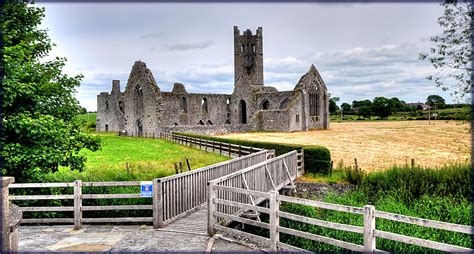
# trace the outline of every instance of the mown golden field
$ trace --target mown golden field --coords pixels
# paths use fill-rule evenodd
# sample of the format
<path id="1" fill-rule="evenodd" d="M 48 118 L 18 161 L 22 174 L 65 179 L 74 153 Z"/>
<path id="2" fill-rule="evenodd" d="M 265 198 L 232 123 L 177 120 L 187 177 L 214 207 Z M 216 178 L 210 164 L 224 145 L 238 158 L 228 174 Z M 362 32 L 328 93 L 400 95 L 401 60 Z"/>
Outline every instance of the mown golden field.
<path id="1" fill-rule="evenodd" d="M 415 159 L 415 163 L 424 166 L 434 167 L 449 163 L 464 162 L 471 158 L 471 141 L 470 124 L 466 122 L 454 121 L 431 121 L 430 125 L 428 121 L 368 121 L 366 122 L 353 122 L 331 123 L 329 130 L 317 130 L 304 132 L 284 133 L 276 132 L 254 133 L 242 133 L 223 135 L 228 138 L 307 145 L 321 145 L 329 148 L 335 166 L 342 160 L 345 166 L 354 164 L 354 157 L 358 160 L 359 167 L 367 171 L 384 169 L 396 164 L 410 163 L 411 159 Z"/>

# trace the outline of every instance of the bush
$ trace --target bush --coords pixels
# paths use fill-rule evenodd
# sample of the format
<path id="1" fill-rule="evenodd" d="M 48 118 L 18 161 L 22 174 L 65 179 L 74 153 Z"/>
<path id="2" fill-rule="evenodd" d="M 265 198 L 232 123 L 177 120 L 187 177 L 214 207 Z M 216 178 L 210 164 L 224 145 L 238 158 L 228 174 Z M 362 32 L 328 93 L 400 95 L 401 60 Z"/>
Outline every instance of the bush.
<path id="1" fill-rule="evenodd" d="M 329 172 L 330 167 L 331 163 L 330 151 L 326 148 L 321 146 L 308 146 L 285 144 L 278 143 L 264 142 L 231 139 L 209 136 L 196 134 L 184 133 L 174 133 L 181 135 L 215 141 L 234 144 L 237 145 L 248 146 L 265 149 L 271 150 L 275 150 L 275 155 L 278 156 L 289 152 L 295 150 L 301 151 L 303 148 L 304 152 L 304 164 L 306 172 L 315 173 L 325 173 Z"/>
<path id="2" fill-rule="evenodd" d="M 96 130 L 96 123 L 94 122 L 90 122 L 86 123 L 86 129 Z"/>
<path id="3" fill-rule="evenodd" d="M 361 189 L 369 195 L 374 200 L 381 196 L 386 195 L 392 192 L 396 192 L 399 198 L 407 202 L 418 199 L 424 195 L 431 195 L 445 197 L 457 197 L 468 198 L 471 196 L 470 179 L 471 169 L 470 164 L 458 164 L 448 165 L 438 168 L 432 168 L 404 166 L 395 166 L 381 172 L 376 172 L 369 174 L 362 180 Z"/>
<path id="4" fill-rule="evenodd" d="M 330 152 L 327 148 L 320 146 L 303 146 L 304 154 L 304 161 L 305 171 L 311 173 L 322 173 L 320 172 L 328 173 L 331 166 L 331 159 Z"/>

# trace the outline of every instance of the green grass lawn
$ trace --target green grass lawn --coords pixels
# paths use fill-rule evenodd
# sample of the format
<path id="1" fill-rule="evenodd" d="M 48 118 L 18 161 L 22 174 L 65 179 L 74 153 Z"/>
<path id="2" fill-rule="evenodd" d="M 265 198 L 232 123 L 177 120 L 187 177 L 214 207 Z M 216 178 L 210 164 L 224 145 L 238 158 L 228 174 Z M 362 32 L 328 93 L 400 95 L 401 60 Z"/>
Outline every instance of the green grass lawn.
<path id="1" fill-rule="evenodd" d="M 79 118 L 85 120 L 85 124 L 94 123 L 95 125 L 96 121 L 96 117 L 97 113 L 87 113 L 85 114 L 81 114 L 80 113 Z"/>
<path id="2" fill-rule="evenodd" d="M 183 162 L 183 169 L 187 169 L 185 158 L 189 159 L 191 169 L 195 169 L 223 161 L 227 160 L 227 157 L 172 143 L 164 140 L 126 137 L 119 137 L 115 133 L 101 134 L 95 134 L 100 135 L 102 139 L 102 148 L 100 151 L 92 152 L 88 150 L 82 150 L 81 153 L 87 156 L 86 168 L 82 173 L 76 170 L 72 171 L 67 168 L 62 168 L 57 172 L 46 176 L 47 181 L 71 181 L 75 180 L 92 181 L 121 181 L 144 180 L 152 180 L 153 178 L 162 177 L 175 174 L 174 163 Z"/>

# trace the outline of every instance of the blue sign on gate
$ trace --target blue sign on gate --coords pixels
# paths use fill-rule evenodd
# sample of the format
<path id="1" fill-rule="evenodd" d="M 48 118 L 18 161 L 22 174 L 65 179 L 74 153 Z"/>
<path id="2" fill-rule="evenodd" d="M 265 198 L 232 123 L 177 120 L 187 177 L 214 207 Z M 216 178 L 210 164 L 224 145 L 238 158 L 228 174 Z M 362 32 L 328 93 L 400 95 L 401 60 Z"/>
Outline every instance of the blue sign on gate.
<path id="1" fill-rule="evenodd" d="M 141 184 L 141 197 L 152 197 L 153 195 L 153 185 L 152 181 L 142 181 Z"/>

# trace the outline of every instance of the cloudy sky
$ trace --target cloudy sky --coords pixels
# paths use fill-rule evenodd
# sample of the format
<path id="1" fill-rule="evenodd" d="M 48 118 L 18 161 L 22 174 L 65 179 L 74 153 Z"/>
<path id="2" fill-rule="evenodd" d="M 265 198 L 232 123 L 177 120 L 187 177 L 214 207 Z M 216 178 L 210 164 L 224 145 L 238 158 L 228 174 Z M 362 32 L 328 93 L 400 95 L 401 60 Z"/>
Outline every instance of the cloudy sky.
<path id="1" fill-rule="evenodd" d="M 96 95 L 103 91 L 110 91 L 112 79 L 120 79 L 123 92 L 134 61 L 141 60 L 147 63 L 162 91 L 170 91 L 174 82 L 185 83 L 188 92 L 231 93 L 233 89 L 233 26 L 237 25 L 241 31 L 248 29 L 255 31 L 259 25 L 263 27 L 264 75 L 265 84 L 281 90 L 291 90 L 313 63 L 321 74 L 331 94 L 341 98 L 341 103 L 381 96 L 397 97 L 408 102 L 424 101 L 429 94 L 440 94 L 450 102 L 452 98 L 424 77 L 434 72 L 429 63 L 418 61 L 418 54 L 428 50 L 431 44 L 429 37 L 441 32 L 436 20 L 444 11 L 438 3 L 380 3 L 364 4 L 294 3 L 184 3 L 180 4 L 142 3 L 38 3 L 46 8 L 46 16 L 43 22 L 56 46 L 50 56 L 62 56 L 68 59 L 65 71 L 71 75 L 81 73 L 85 76 L 77 94 L 82 106 L 92 111 L 96 111 Z"/>

